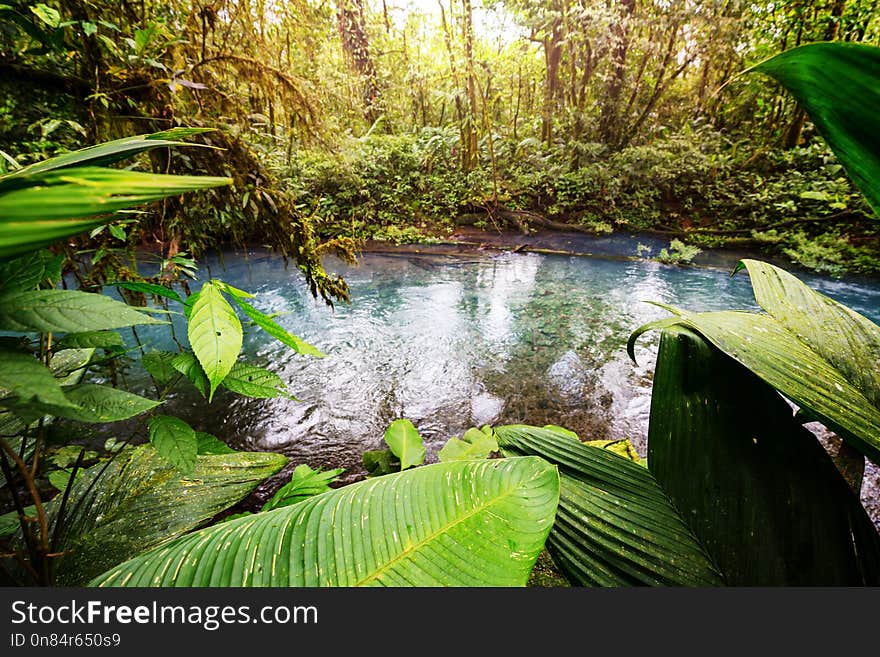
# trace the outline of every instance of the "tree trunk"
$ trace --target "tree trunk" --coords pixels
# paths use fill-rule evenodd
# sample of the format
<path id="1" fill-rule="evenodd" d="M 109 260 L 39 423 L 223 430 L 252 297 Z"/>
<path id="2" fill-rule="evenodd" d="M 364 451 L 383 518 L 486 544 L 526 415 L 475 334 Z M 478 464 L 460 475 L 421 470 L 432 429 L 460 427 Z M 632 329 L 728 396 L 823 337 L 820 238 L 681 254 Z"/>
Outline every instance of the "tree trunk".
<path id="1" fill-rule="evenodd" d="M 380 114 L 380 90 L 373 61 L 369 51 L 369 41 L 366 31 L 362 0 L 340 0 L 337 13 L 337 22 L 343 49 L 352 71 L 361 78 L 363 105 L 366 120 L 370 123 L 374 123 Z"/>
<path id="2" fill-rule="evenodd" d="M 635 7 L 635 0 L 621 0 L 620 4 L 619 19 L 611 28 L 616 41 L 613 51 L 613 68 L 607 84 L 605 96 L 601 111 L 599 129 L 600 136 L 606 143 L 616 146 L 620 136 L 620 101 L 625 79 L 627 58 L 629 46 L 629 20 L 633 15 Z"/>
<path id="3" fill-rule="evenodd" d="M 478 148 L 476 124 L 478 113 L 478 106 L 476 88 L 476 77 L 474 64 L 473 47 L 474 36 L 473 31 L 473 16 L 471 0 L 462 0 L 463 16 L 463 38 L 465 49 L 465 61 L 467 84 L 468 108 L 466 123 L 466 134 L 467 142 L 464 146 L 464 154 L 463 163 L 466 171 L 472 170 L 476 165 Z"/>

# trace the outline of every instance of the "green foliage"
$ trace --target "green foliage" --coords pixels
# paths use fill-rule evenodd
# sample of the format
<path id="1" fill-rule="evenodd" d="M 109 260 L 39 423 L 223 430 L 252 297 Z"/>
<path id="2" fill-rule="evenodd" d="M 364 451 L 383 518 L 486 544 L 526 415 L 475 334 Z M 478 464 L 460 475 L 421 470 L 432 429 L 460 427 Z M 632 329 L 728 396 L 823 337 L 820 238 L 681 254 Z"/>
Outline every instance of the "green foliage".
<path id="1" fill-rule="evenodd" d="M 880 214 L 880 121 L 875 110 L 880 104 L 880 91 L 877 84 L 877 70 L 880 65 L 880 48 L 856 43 L 818 43 L 802 46 L 779 54 L 757 65 L 754 70 L 767 74 L 783 84 L 806 110 L 849 174 L 867 198 L 875 213 Z"/>
<path id="2" fill-rule="evenodd" d="M 820 420 L 873 460 L 880 461 L 880 409 L 877 405 L 879 386 L 874 365 L 880 339 L 880 329 L 867 319 L 833 300 L 810 289 L 793 276 L 769 264 L 746 259 L 742 265 L 749 270 L 756 299 L 766 313 L 724 312 L 690 313 L 668 308 L 677 318 L 676 322 L 695 330 L 719 349 L 752 371 L 764 381 Z M 632 334 L 627 348 L 632 358 L 635 339 L 653 326 L 646 325 Z"/>
<path id="3" fill-rule="evenodd" d="M 410 420 L 406 419 L 399 419 L 393 421 L 386 430 L 384 438 L 392 453 L 400 462 L 400 469 L 404 470 L 409 467 L 422 464 L 427 454 L 421 436 Z"/>
<path id="4" fill-rule="evenodd" d="M 484 459 L 494 452 L 498 451 L 499 447 L 491 427 L 486 426 L 481 429 L 472 428 L 467 430 L 461 439 L 454 437 L 450 438 L 438 454 L 439 461 L 446 462 L 459 460 Z"/>
<path id="5" fill-rule="evenodd" d="M 700 248 L 693 245 L 686 244 L 677 239 L 673 239 L 668 250 L 664 246 L 656 258 L 666 264 L 689 264 L 693 259 L 697 255 L 701 252 Z"/>
<path id="6" fill-rule="evenodd" d="M 207 523 L 212 517 L 244 498 L 263 481 L 280 470 L 288 461 L 283 455 L 264 453 L 233 453 L 199 456 L 191 473 L 187 476 L 171 465 L 148 444 L 121 452 L 108 466 L 97 465 L 84 471 L 71 491 L 67 506 L 71 513 L 65 517 L 57 545 L 67 553 L 57 563 L 58 585 L 82 585 L 93 577 L 138 553 L 163 544 Z M 61 500 L 52 500 L 48 512 L 54 524 Z"/>
<path id="7" fill-rule="evenodd" d="M 715 586 L 723 583 L 723 578 L 678 511 L 649 471 L 608 450 L 583 444 L 567 433 L 521 425 L 494 427 L 499 444 L 505 456 L 537 455 L 559 467 L 561 482 L 559 510 L 546 547 L 556 563 L 571 584 L 598 586 L 648 585 Z"/>
<path id="8" fill-rule="evenodd" d="M 198 298 L 193 305 L 188 320 L 188 337 L 194 353 L 207 377 L 209 385 L 208 400 L 212 399 L 215 390 L 230 372 L 240 353 L 243 338 L 242 327 L 234 311 L 213 282 L 208 282 L 201 289 Z"/>
<path id="9" fill-rule="evenodd" d="M 306 464 L 301 464 L 295 468 L 290 481 L 279 489 L 267 503 L 263 505 L 261 512 L 269 511 L 274 509 L 299 503 L 311 497 L 331 490 L 330 484 L 336 481 L 339 475 L 344 472 L 344 468 L 337 468 L 326 471 L 314 470 Z"/>
<path id="10" fill-rule="evenodd" d="M 111 569 L 89 583 L 98 586 L 524 586 L 541 550 L 555 514 L 559 492 L 559 479 L 555 467 L 535 457 L 434 464 L 325 492 L 293 505 L 228 521 L 199 531 Z"/>
<path id="11" fill-rule="evenodd" d="M 858 499 L 814 435 L 796 420 L 788 403 L 752 373 L 686 328 L 672 327 L 663 330 L 655 374 L 648 439 L 650 470 L 677 508 L 689 510 L 686 517 L 689 526 L 718 565 L 728 585 L 871 585 L 880 582 L 880 536 Z"/>
<path id="12" fill-rule="evenodd" d="M 199 446 L 199 441 L 195 431 L 184 421 L 175 417 L 164 415 L 156 415 L 149 421 L 149 439 L 153 446 L 159 454 L 186 475 L 191 474 L 195 468 Z"/>

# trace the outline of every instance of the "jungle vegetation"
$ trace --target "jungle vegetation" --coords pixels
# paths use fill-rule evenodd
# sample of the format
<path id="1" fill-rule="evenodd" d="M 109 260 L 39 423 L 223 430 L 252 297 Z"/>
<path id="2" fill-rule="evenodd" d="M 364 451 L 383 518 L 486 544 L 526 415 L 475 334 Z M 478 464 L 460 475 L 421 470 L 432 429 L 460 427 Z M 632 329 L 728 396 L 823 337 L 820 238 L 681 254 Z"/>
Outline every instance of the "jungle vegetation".
<path id="1" fill-rule="evenodd" d="M 348 300 L 345 282 L 322 269 L 322 254 L 353 258 L 361 240 L 440 240 L 460 222 L 494 228 L 661 231 L 672 239 L 666 261 L 685 261 L 688 247 L 751 243 L 823 272 L 876 271 L 876 213 L 880 207 L 877 16 L 868 2 L 506 2 L 477 7 L 469 0 L 406 13 L 388 2 L 79 2 L 0 4 L 3 83 L 0 196 L 0 449 L 3 584 L 146 586 L 525 586 L 543 550 L 570 585 L 875 585 L 880 583 L 880 535 L 847 481 L 804 423 L 819 420 L 862 458 L 880 458 L 880 326 L 808 287 L 786 270 L 755 258 L 741 261 L 761 310 L 696 313 L 665 305 L 671 316 L 635 330 L 628 348 L 647 330 L 662 332 L 653 386 L 647 463 L 624 442 L 591 441 L 559 426 L 485 426 L 451 439 L 429 465 L 418 429 L 402 417 L 384 435 L 388 449 L 364 453 L 365 479 L 338 487 L 338 473 L 301 466 L 261 509 L 224 514 L 288 461 L 278 454 L 238 452 L 160 408 L 174 386 L 192 385 L 209 404 L 219 387 L 253 398 L 290 394 L 280 376 L 240 359 L 244 332 L 261 330 L 306 358 L 325 356 L 260 309 L 260 298 L 212 277 L 191 291 L 201 253 L 224 244 L 267 244 L 295 263 L 316 296 L 331 304 Z M 97 448 L 68 440 L 68 423 L 105 424 L 138 417 L 135 433 Z M 154 351 L 139 341 L 136 327 L 163 323 L 171 312 L 187 320 L 175 352 Z M 112 371 L 123 357 L 139 359 L 156 386 L 151 398 L 118 388 Z M 157 272 L 144 276 L 134 262 L 135 248 L 154 252 Z"/>

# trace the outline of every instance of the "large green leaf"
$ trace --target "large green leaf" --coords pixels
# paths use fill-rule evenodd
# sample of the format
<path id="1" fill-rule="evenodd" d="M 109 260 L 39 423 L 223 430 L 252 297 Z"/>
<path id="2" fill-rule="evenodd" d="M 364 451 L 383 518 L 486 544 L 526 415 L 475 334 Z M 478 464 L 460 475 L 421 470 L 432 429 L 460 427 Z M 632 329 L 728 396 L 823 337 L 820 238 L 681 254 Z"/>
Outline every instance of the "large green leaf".
<path id="1" fill-rule="evenodd" d="M 815 437 L 795 420 L 788 404 L 759 378 L 685 327 L 671 327 L 662 331 L 653 386 L 648 443 L 650 469 L 732 585 L 856 585 L 880 583 L 880 538 L 868 515 Z"/>
<path id="2" fill-rule="evenodd" d="M 697 331 L 722 351 L 752 371 L 760 378 L 821 421 L 873 460 L 880 463 L 880 411 L 829 362 L 769 315 L 734 311 L 691 313 L 670 308 L 679 318 L 679 323 Z M 630 344 L 650 326 L 646 325 L 631 335 Z"/>
<path id="3" fill-rule="evenodd" d="M 193 176 L 176 176 L 91 167 L 52 171 L 20 177 L 0 179 L 0 258 L 8 258 L 55 242 L 66 237 L 78 234 L 109 221 L 107 217 L 95 218 L 118 210 L 188 192 L 230 184 L 230 179 Z"/>
<path id="4" fill-rule="evenodd" d="M 185 351 L 178 354 L 171 360 L 172 367 L 186 377 L 200 393 L 203 397 L 207 397 L 208 387 L 209 386 L 207 377 L 199 362 L 193 354 Z"/>
<path id="5" fill-rule="evenodd" d="M 765 262 L 745 259 L 736 268 L 747 268 L 757 303 L 785 329 L 826 360 L 876 407 L 880 406 L 880 327 L 865 317 L 840 303 L 812 289 L 788 272 Z"/>
<path id="6" fill-rule="evenodd" d="M 286 385 L 279 375 L 266 369 L 241 362 L 236 362 L 222 382 L 222 386 L 232 391 L 245 396 L 255 398 L 265 398 L 290 397 L 286 391 Z"/>
<path id="7" fill-rule="evenodd" d="M 73 403 L 66 398 L 58 381 L 50 370 L 30 354 L 4 351 L 0 351 L 0 398 L 10 394 L 20 402 L 29 402 L 33 401 L 51 405 L 65 406 L 72 407 Z M 4 401 L 0 399 L 0 406 Z"/>
<path id="8" fill-rule="evenodd" d="M 188 476 L 183 475 L 147 444 L 124 452 L 114 460 L 100 478 L 101 464 L 88 469 L 73 487 L 67 508 L 71 515 L 65 520 L 58 549 L 66 554 L 57 561 L 56 572 L 58 585 L 81 585 L 93 577 L 137 554 L 162 544 L 206 523 L 217 514 L 243 499 L 264 480 L 281 470 L 287 462 L 286 456 L 270 453 L 235 453 L 198 457 L 194 471 Z M 50 504 L 49 513 L 54 517 L 60 502 L 56 499 Z"/>
<path id="9" fill-rule="evenodd" d="M 520 458 L 435 464 L 346 486 L 289 506 L 208 527 L 112 569 L 89 583 L 95 586 L 421 586 L 524 586 L 543 546 L 557 507 L 559 484 L 556 468 L 540 458 Z"/>
<path id="10" fill-rule="evenodd" d="M 880 102 L 880 48 L 861 44 L 839 42 L 810 44 L 783 52 L 759 64 L 753 69 L 771 76 L 788 89 L 805 109 L 816 126 L 856 184 L 865 195 L 875 212 L 880 213 L 880 116 L 877 111 Z"/>
<path id="11" fill-rule="evenodd" d="M 233 367 L 241 350 L 243 338 L 241 325 L 235 312 L 214 284 L 209 281 L 201 288 L 198 299 L 193 305 L 188 324 L 188 337 L 194 353 L 206 375 L 209 383 L 208 399 L 211 400 L 214 392 Z"/>
<path id="12" fill-rule="evenodd" d="M 210 128 L 175 128 L 170 130 L 156 133 L 133 136 L 102 143 L 41 161 L 0 177 L 0 182 L 5 183 L 14 178 L 70 167 L 93 166 L 104 166 L 155 148 L 179 146 L 206 146 L 180 141 L 179 140 L 192 135 L 215 131 Z"/>
<path id="13" fill-rule="evenodd" d="M 386 430 L 384 438 L 392 453 L 399 459 L 401 471 L 409 467 L 422 464 L 426 455 L 426 450 L 421 436 L 410 420 L 406 419 L 397 419 L 392 422 Z"/>
<path id="14" fill-rule="evenodd" d="M 269 316 L 259 311 L 248 303 L 238 294 L 232 294 L 233 300 L 253 322 L 271 336 L 293 349 L 300 354 L 321 357 L 326 356 L 320 350 L 297 336 L 290 333 L 278 324 Z M 230 286 L 225 286 L 227 290 Z"/>
<path id="15" fill-rule="evenodd" d="M 184 421 L 176 417 L 164 415 L 156 415 L 149 421 L 149 438 L 158 453 L 185 474 L 191 474 L 196 466 L 199 442 L 196 432 Z"/>
<path id="16" fill-rule="evenodd" d="M 537 455 L 560 467 L 561 493 L 557 517 L 546 545 L 556 564 L 571 583 L 590 586 L 667 585 L 688 586 L 713 586 L 725 583 L 712 561 L 649 470 L 607 449 L 585 445 L 569 435 L 549 429 L 519 425 L 494 427 L 496 437 L 504 455 Z"/>
<path id="17" fill-rule="evenodd" d="M 97 423 L 102 424 L 124 420 L 146 412 L 156 407 L 162 403 L 123 390 L 103 385 L 86 383 L 64 388 L 67 399 L 75 404 L 76 408 L 58 408 L 54 414 L 87 423 Z"/>
<path id="18" fill-rule="evenodd" d="M 36 331 L 45 332 L 75 333 L 102 330 L 136 325 L 164 323 L 104 295 L 71 290 L 49 289 L 16 293 L 0 297 L 0 329 L 9 331 L 26 332 Z"/>

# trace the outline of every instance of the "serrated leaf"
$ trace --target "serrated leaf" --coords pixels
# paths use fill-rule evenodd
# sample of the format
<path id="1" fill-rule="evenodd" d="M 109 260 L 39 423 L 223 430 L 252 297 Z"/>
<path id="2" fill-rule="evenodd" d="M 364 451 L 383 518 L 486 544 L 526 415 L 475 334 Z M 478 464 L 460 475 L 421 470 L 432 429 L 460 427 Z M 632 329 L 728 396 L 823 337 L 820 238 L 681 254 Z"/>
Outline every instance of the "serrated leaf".
<path id="1" fill-rule="evenodd" d="M 248 397 L 257 398 L 276 398 L 280 396 L 290 397 L 285 391 L 286 385 L 280 377 L 274 372 L 242 362 L 237 362 L 223 380 L 221 385 L 229 390 Z"/>
<path id="2" fill-rule="evenodd" d="M 119 565 L 90 582 L 90 586 L 257 586 L 312 587 L 401 586 L 432 587 L 473 586 L 525 586 L 554 518 L 560 484 L 555 468 L 541 459 L 526 457 L 436 464 L 354 484 L 314 496 L 300 503 L 208 527 Z"/>
<path id="3" fill-rule="evenodd" d="M 393 454 L 399 459 L 402 471 L 409 467 L 422 464 L 427 453 L 421 437 L 417 430 L 409 419 L 399 419 L 391 422 L 384 435 L 384 439 Z"/>
<path id="4" fill-rule="evenodd" d="M 191 474 L 195 468 L 198 451 L 198 439 L 194 430 L 184 421 L 176 417 L 164 415 L 156 415 L 150 420 L 148 429 L 150 441 L 160 455 L 176 467 L 184 474 Z"/>
<path id="5" fill-rule="evenodd" d="M 0 328 L 7 331 L 26 332 L 36 331 L 43 332 L 75 333 L 110 329 L 138 325 L 164 323 L 104 295 L 70 290 L 39 290 L 3 295 L 0 299 Z"/>
<path id="6" fill-rule="evenodd" d="M 262 512 L 299 503 L 311 497 L 331 490 L 330 485 L 344 472 L 344 468 L 338 468 L 323 472 L 319 469 L 314 470 L 306 464 L 301 464 L 295 468 L 290 481 L 279 489 L 275 494 L 262 508 Z"/>
<path id="7" fill-rule="evenodd" d="M 67 398 L 76 407 L 59 409 L 55 414 L 71 419 L 88 423 L 108 423 L 124 420 L 141 414 L 159 406 L 161 402 L 154 401 L 129 392 L 107 386 L 85 383 L 63 389 Z"/>
<path id="8" fill-rule="evenodd" d="M 125 281 L 117 281 L 113 282 L 109 282 L 105 285 L 114 286 L 123 289 L 139 292 L 146 294 L 164 297 L 178 302 L 183 303 L 183 301 L 177 292 L 164 286 L 157 284 L 143 282 Z"/>
<path id="9" fill-rule="evenodd" d="M 212 434 L 204 432 L 196 432 L 196 435 L 199 455 L 211 455 L 235 453 L 236 451 L 231 448 Z"/>
<path id="10" fill-rule="evenodd" d="M 144 354 L 141 360 L 142 364 L 147 371 L 159 385 L 166 385 L 176 378 L 181 373 L 173 365 L 174 360 L 180 355 L 176 352 L 156 351 L 152 351 Z"/>
<path id="11" fill-rule="evenodd" d="M 86 21 L 82 21 L 81 24 L 83 31 L 86 36 L 90 36 L 96 33 L 98 28 L 96 24 Z"/>
<path id="12" fill-rule="evenodd" d="M 18 403 L 38 402 L 46 405 L 71 408 L 75 405 L 65 396 L 59 383 L 51 371 L 35 358 L 28 354 L 4 351 L 0 351 L 0 397 L 7 395 L 13 396 Z M 6 405 L 12 400 L 0 399 L 0 405 Z"/>
<path id="13" fill-rule="evenodd" d="M 472 428 L 467 430 L 461 439 L 454 437 L 450 439 L 438 453 L 439 461 L 444 462 L 473 459 L 485 459 L 493 452 L 498 451 L 499 448 L 494 436 L 489 436 L 479 429 Z"/>
<path id="14" fill-rule="evenodd" d="M 253 322 L 271 336 L 293 349 L 300 354 L 321 357 L 326 356 L 320 350 L 298 337 L 290 333 L 278 324 L 269 316 L 257 310 L 238 296 L 232 295 L 234 301 Z"/>
<path id="15" fill-rule="evenodd" d="M 208 399 L 211 400 L 214 392 L 234 366 L 241 350 L 243 338 L 241 325 L 233 309 L 212 282 L 208 282 L 201 288 L 199 297 L 193 305 L 189 319 L 188 332 L 189 341 L 194 353 L 206 375 L 209 383 Z"/>
<path id="16" fill-rule="evenodd" d="M 122 336 L 117 332 L 106 330 L 108 331 L 90 331 L 78 333 L 69 333 L 61 338 L 58 343 L 59 348 L 77 349 L 92 348 L 112 349 L 123 348 L 124 344 Z"/>
<path id="17" fill-rule="evenodd" d="M 207 397 L 209 383 L 207 377 L 195 356 L 189 352 L 183 352 L 175 356 L 171 363 L 172 367 L 186 377 L 200 393 L 203 397 Z"/>

